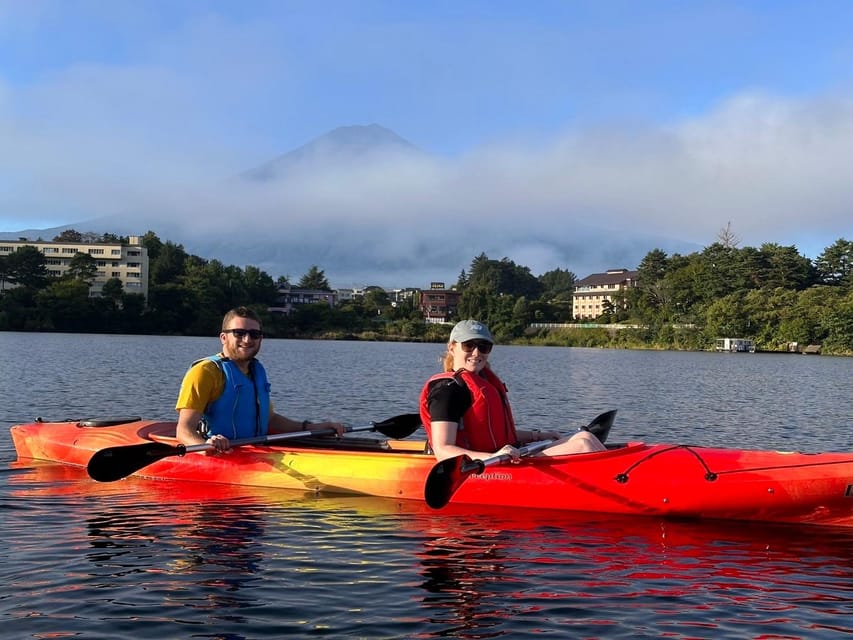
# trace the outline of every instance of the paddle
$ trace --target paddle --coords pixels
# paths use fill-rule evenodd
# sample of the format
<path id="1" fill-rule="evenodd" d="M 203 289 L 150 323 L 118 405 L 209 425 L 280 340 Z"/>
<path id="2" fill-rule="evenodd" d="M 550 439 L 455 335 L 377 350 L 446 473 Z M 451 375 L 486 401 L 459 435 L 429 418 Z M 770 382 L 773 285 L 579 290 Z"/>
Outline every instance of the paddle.
<path id="1" fill-rule="evenodd" d="M 124 478 L 145 467 L 167 457 L 180 456 L 193 452 L 210 450 L 214 447 L 207 443 L 187 446 L 182 444 L 174 446 L 160 442 L 149 442 L 139 444 L 109 447 L 95 452 L 87 464 L 87 471 L 92 479 L 102 482 L 110 482 Z M 377 431 L 389 438 L 398 439 L 408 437 L 422 424 L 419 414 L 402 414 L 377 423 L 373 422 L 360 426 L 346 426 L 345 432 Z M 252 444 L 263 444 L 309 436 L 332 435 L 336 433 L 334 429 L 329 428 L 324 430 L 292 432 L 234 440 L 230 444 L 231 448 Z"/>
<path id="2" fill-rule="evenodd" d="M 599 415 L 588 425 L 580 427 L 580 431 L 587 431 L 595 435 L 602 444 L 606 442 L 608 436 L 614 421 L 617 410 L 610 410 Z"/>
<path id="3" fill-rule="evenodd" d="M 473 460 L 468 456 L 464 454 L 443 460 L 434 465 L 427 477 L 424 494 L 426 503 L 433 509 L 440 509 L 447 504 L 458 489 L 470 475 L 483 473 L 486 467 L 508 461 L 512 458 L 509 454 L 504 454 L 493 456 L 484 460 Z M 611 410 L 597 416 L 591 423 L 580 429 L 593 433 L 601 440 L 606 439 L 615 418 L 617 410 Z M 543 440 L 519 448 L 519 457 L 526 457 L 543 450 L 554 444 L 555 440 Z"/>

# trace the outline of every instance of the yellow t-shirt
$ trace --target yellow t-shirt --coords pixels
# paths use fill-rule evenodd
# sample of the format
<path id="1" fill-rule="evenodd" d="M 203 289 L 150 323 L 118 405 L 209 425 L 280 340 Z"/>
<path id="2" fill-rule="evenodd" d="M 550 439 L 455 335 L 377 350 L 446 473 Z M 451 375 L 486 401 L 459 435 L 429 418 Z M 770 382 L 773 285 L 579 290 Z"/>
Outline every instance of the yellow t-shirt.
<path id="1" fill-rule="evenodd" d="M 176 404 L 175 410 L 190 409 L 203 413 L 208 405 L 217 399 L 224 392 L 225 376 L 217 364 L 209 359 L 205 359 L 192 366 L 187 372 L 183 379 Z M 270 416 L 274 410 L 272 401 L 270 401 Z"/>
<path id="2" fill-rule="evenodd" d="M 208 405 L 220 396 L 224 390 L 225 376 L 216 364 L 210 360 L 204 360 L 189 368 L 183 379 L 176 404 L 175 410 L 190 409 L 203 413 Z"/>

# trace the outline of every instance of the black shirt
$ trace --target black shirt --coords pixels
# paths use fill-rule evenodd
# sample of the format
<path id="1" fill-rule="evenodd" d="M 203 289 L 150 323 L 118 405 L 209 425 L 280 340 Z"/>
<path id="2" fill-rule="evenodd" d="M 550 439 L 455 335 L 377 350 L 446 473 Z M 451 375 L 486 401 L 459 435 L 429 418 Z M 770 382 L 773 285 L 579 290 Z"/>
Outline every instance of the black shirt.
<path id="1" fill-rule="evenodd" d="M 441 421 L 461 423 L 462 417 L 473 404 L 473 399 L 470 391 L 464 382 L 458 382 L 452 378 L 436 380 L 430 383 L 427 398 L 427 405 L 431 421 Z"/>

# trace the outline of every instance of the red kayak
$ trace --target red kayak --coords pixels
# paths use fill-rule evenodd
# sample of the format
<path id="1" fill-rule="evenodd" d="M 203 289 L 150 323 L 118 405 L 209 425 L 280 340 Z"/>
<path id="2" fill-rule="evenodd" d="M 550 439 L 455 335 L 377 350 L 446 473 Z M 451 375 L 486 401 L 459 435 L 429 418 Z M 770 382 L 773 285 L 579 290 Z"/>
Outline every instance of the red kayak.
<path id="1" fill-rule="evenodd" d="M 605 452 L 553 457 L 525 457 L 515 465 L 495 458 L 483 463 L 462 457 L 439 462 L 425 452 L 423 440 L 402 439 L 418 426 L 409 415 L 351 430 L 380 432 L 384 437 L 306 438 L 302 432 L 236 442 L 228 454 L 206 455 L 206 445 L 183 447 L 174 440 L 175 423 L 126 418 L 53 423 L 37 422 L 12 426 L 11 434 L 19 459 L 38 459 L 88 468 L 91 478 L 111 482 L 132 474 L 157 479 L 269 487 L 324 493 L 366 495 L 422 501 L 437 509 L 448 503 L 688 518 L 744 520 L 853 527 L 853 453 L 807 453 L 710 448 L 681 444 L 648 444 L 641 442 L 610 444 Z"/>

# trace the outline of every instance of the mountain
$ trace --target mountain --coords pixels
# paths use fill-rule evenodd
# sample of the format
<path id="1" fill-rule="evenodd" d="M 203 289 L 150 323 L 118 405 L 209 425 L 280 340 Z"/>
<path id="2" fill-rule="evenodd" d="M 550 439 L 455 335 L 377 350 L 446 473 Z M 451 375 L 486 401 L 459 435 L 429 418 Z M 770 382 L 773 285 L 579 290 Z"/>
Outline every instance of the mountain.
<path id="1" fill-rule="evenodd" d="M 243 173 L 243 177 L 259 181 L 269 181 L 295 171 L 308 171 L 350 165 L 354 163 L 368 163 L 381 157 L 390 155 L 415 156 L 424 154 L 421 150 L 391 130 L 376 124 L 371 124 L 366 126 L 356 125 L 339 127 L 287 153 Z"/>

